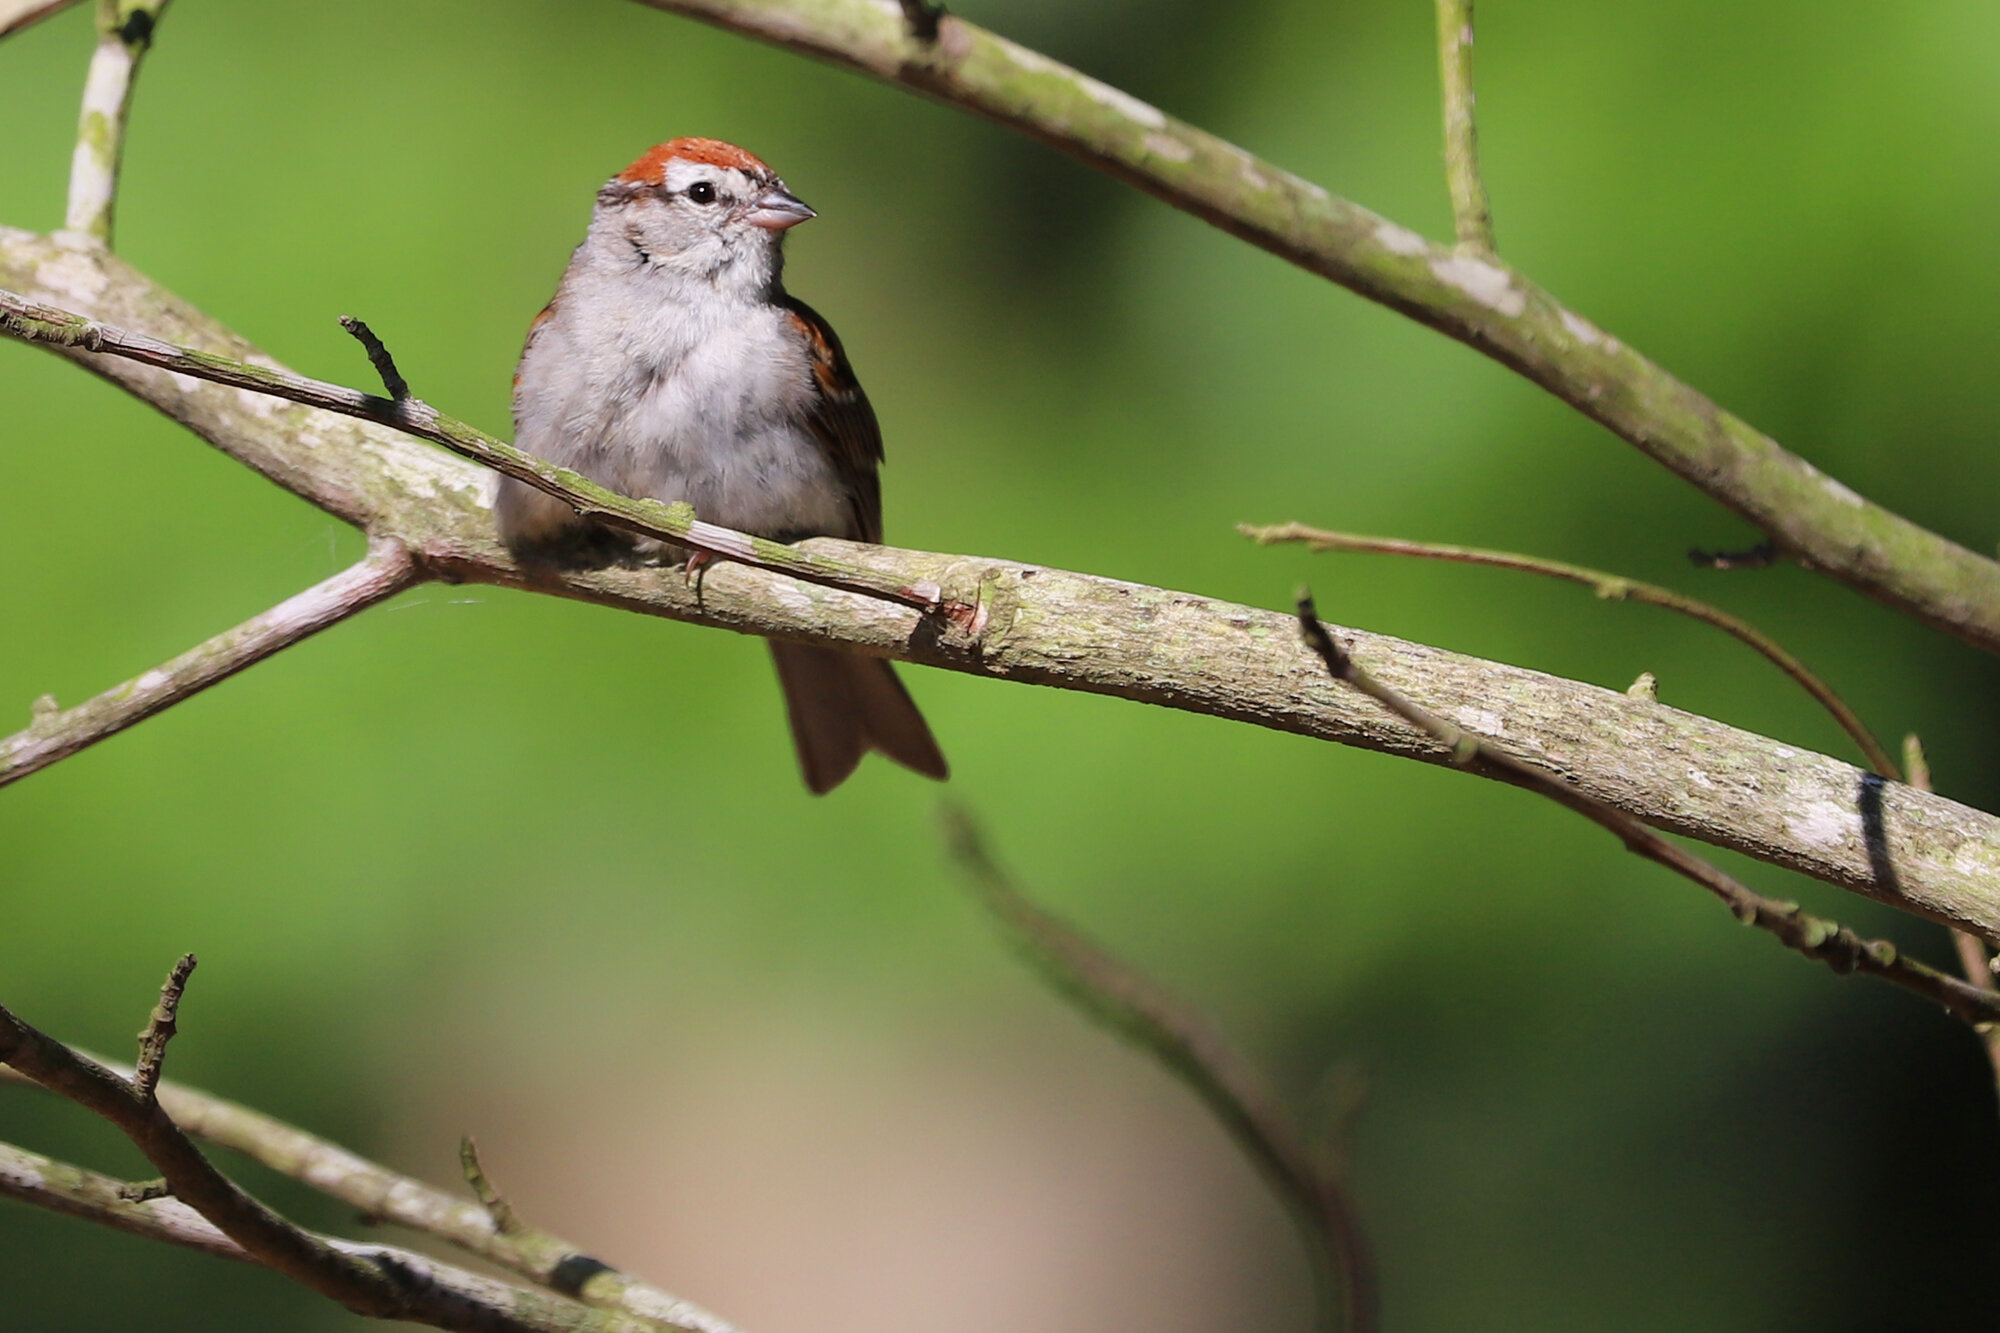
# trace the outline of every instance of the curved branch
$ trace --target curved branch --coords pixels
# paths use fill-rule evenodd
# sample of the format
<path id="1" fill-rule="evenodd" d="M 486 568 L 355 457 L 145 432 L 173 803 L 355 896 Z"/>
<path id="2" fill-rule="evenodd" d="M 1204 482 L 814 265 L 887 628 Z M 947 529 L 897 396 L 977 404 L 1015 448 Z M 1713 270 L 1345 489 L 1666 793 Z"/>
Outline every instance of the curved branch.
<path id="1" fill-rule="evenodd" d="M 1291 616 L 1169 590 L 1006 561 L 814 539 L 804 547 L 906 589 L 930 584 L 971 615 L 949 618 L 731 563 L 712 566 L 693 588 L 677 570 L 608 568 L 530 577 L 499 544 L 490 515 L 490 475 L 372 422 L 344 418 L 68 346 L 58 352 L 151 403 L 233 456 L 323 509 L 407 547 L 432 576 L 518 587 L 756 635 L 833 646 L 986 676 L 1123 697 L 1445 764 L 1449 750 L 1334 683 L 1298 641 Z M 2000 819 L 1839 762 L 1643 699 L 1374 634 L 1344 632 L 1385 679 L 1450 717 L 1472 721 L 1521 758 L 1649 824 L 1775 863 L 2000 940 Z M 0 228 L 0 283 L 42 301 L 66 301 L 105 321 L 142 326 L 159 338 L 270 365 L 254 348 L 111 256 Z"/>
<path id="2" fill-rule="evenodd" d="M 1863 498 L 1571 310 L 1501 261 L 1444 247 L 1128 95 L 951 15 L 942 18 L 937 41 L 912 38 L 897 6 L 862 0 L 639 0 L 650 7 L 686 15 L 904 86 L 1024 132 L 1249 242 L 1452 337 L 1514 370 L 1652 457 L 1764 531 L 1788 555 L 1988 652 L 2000 652 L 2000 565 Z"/>
<path id="3" fill-rule="evenodd" d="M 1192 1089 L 1268 1181 L 1305 1232 L 1321 1299 L 1323 1327 L 1365 1333 L 1379 1327 L 1379 1282 L 1371 1249 L 1331 1154 L 1313 1149 L 1264 1079 L 1205 1016 L 1023 894 L 987 853 L 980 831 L 963 808 L 946 807 L 946 839 L 984 907 L 1051 987 L 1086 1013 L 1148 1052 Z"/>

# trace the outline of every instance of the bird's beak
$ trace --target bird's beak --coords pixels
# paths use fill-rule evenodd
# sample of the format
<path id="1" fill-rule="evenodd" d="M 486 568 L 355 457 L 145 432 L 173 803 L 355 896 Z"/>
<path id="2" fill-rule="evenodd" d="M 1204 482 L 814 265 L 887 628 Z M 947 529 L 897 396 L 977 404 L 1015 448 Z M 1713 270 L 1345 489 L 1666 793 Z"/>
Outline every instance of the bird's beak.
<path id="1" fill-rule="evenodd" d="M 782 231 L 816 216 L 815 211 L 780 185 L 775 185 L 756 200 L 745 220 L 751 225 L 774 231 Z"/>

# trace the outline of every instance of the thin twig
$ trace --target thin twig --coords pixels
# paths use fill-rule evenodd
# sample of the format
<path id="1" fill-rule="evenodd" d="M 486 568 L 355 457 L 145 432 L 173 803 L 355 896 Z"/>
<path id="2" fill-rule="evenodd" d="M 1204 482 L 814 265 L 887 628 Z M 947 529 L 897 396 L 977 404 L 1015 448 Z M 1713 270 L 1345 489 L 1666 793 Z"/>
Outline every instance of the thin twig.
<path id="1" fill-rule="evenodd" d="M 1890 942 L 1864 939 L 1845 926 L 1803 912 L 1796 903 L 1782 902 L 1757 893 L 1705 860 L 1676 845 L 1623 812 L 1590 797 L 1561 780 L 1512 756 L 1474 733 L 1442 719 L 1386 685 L 1362 668 L 1319 620 L 1309 592 L 1298 598 L 1298 622 L 1305 641 L 1335 678 L 1353 686 L 1451 751 L 1454 764 L 1473 770 L 1481 769 L 1557 801 L 1619 836 L 1629 850 L 1695 882 L 1721 899 L 1741 922 L 1767 930 L 1788 947 L 1843 974 L 1857 971 L 1884 979 L 1936 1002 L 1959 1019 L 1975 1025 L 2000 1022 L 2000 996 L 1901 955 Z"/>
<path id="2" fill-rule="evenodd" d="M 1473 0 L 1436 0 L 1443 112 L 1445 166 L 1459 250 L 1486 258 L 1495 253 L 1490 206 L 1478 161 L 1473 64 L 1474 31 Z"/>
<path id="3" fill-rule="evenodd" d="M 0 1006 L 0 1061 L 43 1086 L 111 1122 L 159 1169 L 172 1192 L 255 1261 L 365 1316 L 415 1321 L 469 1333 L 658 1333 L 659 1324 L 618 1312 L 591 1310 L 563 1299 L 493 1281 L 406 1252 L 334 1242 L 296 1226 L 241 1189 L 208 1162 L 160 1100 L 143 1097 L 136 1082 L 67 1047 Z"/>
<path id="4" fill-rule="evenodd" d="M 354 317 L 344 315 L 338 318 L 341 326 L 361 343 L 370 362 L 377 372 L 391 399 L 398 401 L 411 397 L 409 386 L 399 371 L 391 354 L 366 323 Z"/>
<path id="5" fill-rule="evenodd" d="M 784 544 L 699 521 L 690 505 L 621 496 L 576 473 L 534 458 L 414 398 L 386 399 L 102 324 L 69 311 L 32 302 L 10 292 L 0 291 L 0 332 L 24 340 L 112 355 L 182 374 L 385 425 L 433 443 L 567 502 L 582 516 L 625 531 L 672 542 L 724 559 L 929 612 L 959 610 L 942 605 L 938 588 L 907 586 L 898 580 Z"/>
<path id="6" fill-rule="evenodd" d="M 515 1229 L 503 1233 L 490 1209 L 360 1157 L 344 1147 L 258 1111 L 171 1080 L 159 1084 L 159 1103 L 183 1131 L 199 1140 L 235 1151 L 279 1174 L 298 1181 L 376 1221 L 398 1225 L 442 1240 L 551 1290 L 600 1309 L 621 1312 L 668 1329 L 696 1333 L 737 1333 L 727 1321 L 666 1291 L 603 1263 L 564 1239 L 516 1219 Z M 128 1078 L 130 1069 L 80 1050 L 78 1054 Z M 0 1081 L 33 1082 L 0 1066 Z"/>
<path id="7" fill-rule="evenodd" d="M 1261 527 L 1239 524 L 1239 531 L 1262 545 L 1300 541 L 1314 550 L 1387 554 L 1495 567 L 1537 574 L 1589 586 L 1601 600 L 1638 602 L 1668 609 L 1718 628 L 1765 657 L 1810 694 L 1851 737 L 1875 772 L 1894 780 L 1899 775 L 1896 764 L 1882 744 L 1836 692 L 1780 644 L 1754 626 L 1711 605 L 1670 589 L 1564 562 L 1510 552 L 1316 529 L 1297 522 Z"/>
<path id="8" fill-rule="evenodd" d="M 140 1100 L 149 1104 L 155 1103 L 167 1046 L 178 1030 L 178 1009 L 188 981 L 197 964 L 196 954 L 186 953 L 176 962 L 162 988 L 161 995 L 140 1038 L 140 1051 L 131 1083 Z"/>
<path id="9" fill-rule="evenodd" d="M 1320 1293 L 1323 1327 L 1367 1333 L 1378 1325 L 1378 1289 L 1372 1254 L 1330 1154 L 1315 1153 L 1258 1072 L 1205 1017 L 1152 980 L 1026 897 L 992 860 L 974 822 L 963 809 L 947 805 L 943 814 L 948 843 L 983 905 L 1040 974 L 1081 1009 L 1150 1053 L 1194 1090 L 1274 1188 L 1306 1232 Z"/>
<path id="10" fill-rule="evenodd" d="M 523 1230 L 522 1224 L 511 1206 L 492 1183 L 479 1158 L 476 1142 L 469 1134 L 460 1139 L 460 1159 L 462 1172 L 468 1185 L 500 1234 L 510 1235 Z"/>
<path id="11" fill-rule="evenodd" d="M 112 243 L 115 206 L 129 111 L 138 70 L 170 0 L 96 0 L 98 39 L 86 80 L 71 174 L 65 230 L 88 236 L 108 248 Z"/>
<path id="12" fill-rule="evenodd" d="M 682 14 L 826 60 L 970 111 L 1056 147 L 1246 241 L 1457 339 L 1550 392 L 1764 530 L 1786 554 L 1988 651 L 2000 653 L 2000 562 L 1958 545 L 1859 496 L 1563 304 L 1499 260 L 1445 247 L 1125 93 L 956 17 L 935 45 L 914 40 L 898 7 L 866 0 L 640 0 L 651 7 Z"/>
<path id="13" fill-rule="evenodd" d="M 384 600 L 420 580 L 421 575 L 405 549 L 395 542 L 377 542 L 362 561 L 311 589 L 149 671 L 67 711 L 39 710 L 28 728 L 0 741 L 0 787 L 19 780 L 180 702 L 291 645 Z"/>

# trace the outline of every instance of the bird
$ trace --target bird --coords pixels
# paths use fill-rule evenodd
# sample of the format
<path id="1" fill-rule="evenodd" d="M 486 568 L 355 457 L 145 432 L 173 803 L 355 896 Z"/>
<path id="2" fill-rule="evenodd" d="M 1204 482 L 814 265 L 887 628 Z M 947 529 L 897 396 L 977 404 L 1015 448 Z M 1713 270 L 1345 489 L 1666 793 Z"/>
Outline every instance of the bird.
<path id="1" fill-rule="evenodd" d="M 716 139 L 684 136 L 651 148 L 600 189 L 589 225 L 550 302 L 531 325 L 514 381 L 515 447 L 627 496 L 690 504 L 702 520 L 783 542 L 821 534 L 877 544 L 883 539 L 878 468 L 884 455 L 877 418 L 831 325 L 782 286 L 783 242 L 789 228 L 817 216 L 758 156 Z M 929 778 L 945 780 L 949 768 L 925 720 L 888 661 L 820 646 L 771 640 L 804 785 L 817 795 L 837 788 L 871 749 Z M 580 517 L 567 503 L 504 476 L 494 506 L 499 535 L 523 563 L 686 556 L 686 549 L 613 531 Z"/>

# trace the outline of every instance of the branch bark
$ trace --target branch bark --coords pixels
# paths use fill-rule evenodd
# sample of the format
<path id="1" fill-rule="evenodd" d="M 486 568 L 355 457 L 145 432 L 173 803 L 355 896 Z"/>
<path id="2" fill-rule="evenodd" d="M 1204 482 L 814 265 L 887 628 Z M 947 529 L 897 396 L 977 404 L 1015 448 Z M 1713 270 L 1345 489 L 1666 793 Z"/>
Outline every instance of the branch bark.
<path id="1" fill-rule="evenodd" d="M 86 78 L 66 214 L 66 229 L 108 247 L 112 242 L 115 203 L 131 100 L 138 71 L 169 0 L 96 0 L 98 40 Z"/>
<path id="2" fill-rule="evenodd" d="M 1491 258 L 1495 252 L 1490 206 L 1479 166 L 1473 76 L 1474 17 L 1472 0 L 1436 0 L 1443 114 L 1445 171 L 1452 203 L 1458 247 L 1465 252 Z"/>
<path id="3" fill-rule="evenodd" d="M 696 18 L 905 87 L 1022 131 L 1267 251 L 1446 334 L 1528 378 L 1756 525 L 1790 556 L 1988 652 L 2000 652 L 2000 565 L 1863 498 L 1582 317 L 1503 262 L 1443 246 L 1094 79 L 948 14 L 934 42 L 912 38 L 897 6 L 868 0 L 639 0 L 650 7 Z"/>
<path id="4" fill-rule="evenodd" d="M 0 1196 L 147 1238 L 222 1257 L 250 1261 L 248 1254 L 188 1205 L 170 1197 L 135 1201 L 129 1195 L 128 1182 L 0 1142 Z"/>
<path id="5" fill-rule="evenodd" d="M 942 600 L 974 609 L 963 621 L 734 564 L 714 565 L 694 587 L 677 570 L 608 568 L 532 578 L 499 545 L 490 516 L 492 476 L 388 429 L 69 346 L 57 352 L 151 403 L 221 449 L 321 508 L 407 549 L 429 577 L 524 588 L 744 633 L 839 647 L 979 675 L 1124 697 L 1442 764 L 1449 750 L 1327 678 L 1319 662 L 1298 643 L 1291 616 L 1168 590 L 994 559 L 814 540 L 805 547 L 903 587 L 937 586 Z M 1603 802 L 1667 832 L 1685 833 L 2000 941 L 2000 818 L 1722 723 L 1604 689 L 1365 632 L 1340 631 L 1391 685 Z M 254 347 L 103 251 L 0 228 L 0 285 L 180 344 L 272 366 Z"/>

